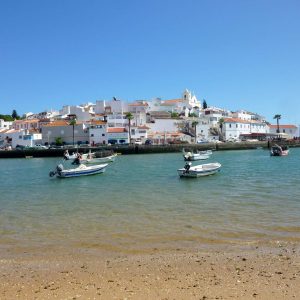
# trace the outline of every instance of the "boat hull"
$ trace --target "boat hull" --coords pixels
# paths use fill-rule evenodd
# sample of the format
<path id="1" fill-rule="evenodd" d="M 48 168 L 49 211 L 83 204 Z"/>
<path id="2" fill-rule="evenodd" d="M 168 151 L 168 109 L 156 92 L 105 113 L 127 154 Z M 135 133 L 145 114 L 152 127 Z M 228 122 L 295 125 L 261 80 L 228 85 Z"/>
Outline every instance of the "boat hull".
<path id="1" fill-rule="evenodd" d="M 101 164 L 103 165 L 99 165 L 87 167 L 83 165 L 81 165 L 77 168 L 72 169 L 68 169 L 62 170 L 57 173 L 57 177 L 62 178 L 67 178 L 83 176 L 93 175 L 105 172 L 105 167 L 106 169 L 107 164 Z"/>
<path id="2" fill-rule="evenodd" d="M 193 154 L 191 155 L 184 155 L 184 160 L 186 161 L 190 161 L 205 160 L 209 158 L 210 156 L 207 154 Z"/>
<path id="3" fill-rule="evenodd" d="M 97 157 L 89 159 L 84 159 L 81 161 L 82 163 L 92 165 L 105 163 L 110 162 L 114 162 L 115 159 L 117 155 L 110 155 L 112 156 L 102 157 L 97 158 Z"/>
<path id="4" fill-rule="evenodd" d="M 181 177 L 187 177 L 194 178 L 212 175 L 220 171 L 221 167 L 221 164 L 217 163 L 209 163 L 211 164 L 206 164 L 194 166 L 187 170 L 184 168 L 178 169 L 178 175 Z"/>

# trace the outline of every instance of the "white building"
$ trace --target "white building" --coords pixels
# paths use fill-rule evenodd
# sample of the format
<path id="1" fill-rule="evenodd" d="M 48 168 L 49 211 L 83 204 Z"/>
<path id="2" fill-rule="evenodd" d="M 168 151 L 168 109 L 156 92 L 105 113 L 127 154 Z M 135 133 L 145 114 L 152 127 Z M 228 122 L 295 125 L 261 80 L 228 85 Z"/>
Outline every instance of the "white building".
<path id="1" fill-rule="evenodd" d="M 10 129 L 12 127 L 13 121 L 5 121 L 2 119 L 0 119 L 0 129 Z"/>
<path id="2" fill-rule="evenodd" d="M 107 127 L 107 123 L 103 121 L 100 121 L 92 120 L 89 129 L 90 145 L 95 146 L 93 145 L 107 144 L 108 142 Z"/>
<path id="3" fill-rule="evenodd" d="M 196 96 L 186 89 L 182 94 L 181 98 L 167 100 L 163 100 L 159 98 L 156 98 L 151 101 L 148 102 L 149 106 L 149 110 L 147 111 L 158 111 L 175 112 L 179 114 L 183 113 L 187 116 L 189 115 L 188 114 L 192 112 L 197 111 L 197 109 L 201 109 L 201 105 L 200 101 L 197 100 Z"/>
<path id="4" fill-rule="evenodd" d="M 237 118 L 224 118 L 224 121 L 222 127 L 222 132 L 225 140 L 239 140 L 241 136 L 246 135 L 250 135 L 255 136 L 256 133 L 258 137 L 260 135 L 265 135 L 268 133 L 268 129 L 265 122 L 258 121 L 254 120 L 245 120 Z"/>
<path id="5" fill-rule="evenodd" d="M 299 135 L 298 127 L 294 125 L 279 125 L 279 132 L 281 135 L 281 137 L 284 137 L 288 139 L 292 139 L 300 136 Z M 278 128 L 277 125 L 270 125 L 268 126 L 269 130 L 269 133 L 272 134 L 278 134 L 277 131 Z"/>
<path id="6" fill-rule="evenodd" d="M 40 132 L 33 130 L 28 130 L 20 129 L 22 130 L 11 129 L 7 129 L 9 130 L 4 130 L 0 131 L 0 143 L 5 145 L 9 144 L 12 148 L 14 148 L 18 145 L 27 146 L 31 147 L 42 142 L 42 135 Z"/>
<path id="7" fill-rule="evenodd" d="M 86 103 L 88 104 L 84 104 L 75 106 L 68 106 L 70 105 L 63 106 L 63 107 L 59 112 L 59 113 L 62 117 L 63 118 L 67 118 L 68 115 L 76 115 L 76 120 L 84 122 L 85 121 L 89 121 L 91 118 L 95 113 L 94 109 L 95 107 L 95 105 L 91 103 Z"/>
<path id="8" fill-rule="evenodd" d="M 143 125 L 141 126 L 131 126 L 131 137 L 133 140 L 137 140 L 138 139 L 144 141 L 148 138 L 148 132 L 150 131 L 150 127 L 146 126 L 147 125 Z"/>
<path id="9" fill-rule="evenodd" d="M 104 114 L 119 113 L 123 114 L 124 112 L 128 112 L 128 104 L 127 102 L 122 100 L 117 100 L 115 97 L 114 99 L 110 101 L 104 100 L 97 100 L 96 103 L 94 110 L 96 114 Z"/>
<path id="10" fill-rule="evenodd" d="M 128 144 L 129 142 L 129 133 L 127 129 L 122 127 L 115 127 L 111 128 L 107 128 L 107 135 L 108 143 L 111 144 Z"/>

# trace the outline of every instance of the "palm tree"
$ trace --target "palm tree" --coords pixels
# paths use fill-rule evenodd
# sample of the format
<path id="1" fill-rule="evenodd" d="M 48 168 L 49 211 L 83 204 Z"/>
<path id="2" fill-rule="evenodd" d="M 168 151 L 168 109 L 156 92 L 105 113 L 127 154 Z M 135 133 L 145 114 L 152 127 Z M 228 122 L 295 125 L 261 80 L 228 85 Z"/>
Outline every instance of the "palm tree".
<path id="1" fill-rule="evenodd" d="M 281 115 L 279 114 L 277 114 L 272 118 L 277 120 L 277 133 L 280 133 L 279 124 L 279 119 L 281 119 Z"/>
<path id="2" fill-rule="evenodd" d="M 197 125 L 200 123 L 197 121 L 193 121 L 192 124 L 193 129 L 194 127 L 195 137 L 195 144 L 197 141 Z"/>
<path id="3" fill-rule="evenodd" d="M 221 133 L 219 137 L 221 137 L 221 140 L 223 140 L 223 130 L 224 118 L 220 118 L 218 122 L 219 123 L 220 133 Z"/>
<path id="4" fill-rule="evenodd" d="M 72 134 L 73 132 L 72 136 L 73 145 L 74 147 L 74 130 L 76 123 L 76 116 L 72 116 L 71 121 L 70 119 L 69 126 L 70 124 L 73 128 L 72 129 Z"/>
<path id="5" fill-rule="evenodd" d="M 131 121 L 134 117 L 131 112 L 127 112 L 125 116 L 126 118 L 127 119 L 128 119 L 129 137 L 129 142 L 131 145 Z"/>

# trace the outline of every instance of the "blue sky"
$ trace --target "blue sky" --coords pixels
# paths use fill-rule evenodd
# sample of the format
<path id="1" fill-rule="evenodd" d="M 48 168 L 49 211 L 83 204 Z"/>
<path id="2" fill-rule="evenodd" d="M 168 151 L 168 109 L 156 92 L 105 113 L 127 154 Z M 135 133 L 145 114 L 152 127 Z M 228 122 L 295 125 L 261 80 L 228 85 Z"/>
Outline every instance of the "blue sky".
<path id="1" fill-rule="evenodd" d="M 179 98 L 185 87 L 194 92 L 199 100 L 206 99 L 208 105 L 234 110 L 244 109 L 264 115 L 271 123 L 275 114 L 282 114 L 281 123 L 300 124 L 300 1 L 236 0 L 181 0 L 84 0 L 28 0 L 24 1 L 10 0 L 0 0 L 0 114 L 10 114 L 14 108 L 20 114 L 31 111 L 38 112 L 48 109 L 58 109 L 67 104 L 73 105 L 104 99 L 110 100 L 113 96 L 128 101 L 158 97 L 165 99 Z"/>

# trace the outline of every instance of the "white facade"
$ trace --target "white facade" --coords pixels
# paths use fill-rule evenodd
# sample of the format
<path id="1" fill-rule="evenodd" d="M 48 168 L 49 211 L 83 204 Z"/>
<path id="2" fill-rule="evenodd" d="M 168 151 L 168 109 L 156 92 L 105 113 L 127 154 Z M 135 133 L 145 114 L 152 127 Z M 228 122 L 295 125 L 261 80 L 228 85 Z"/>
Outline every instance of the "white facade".
<path id="1" fill-rule="evenodd" d="M 110 101 L 102 100 L 97 100 L 96 102 L 95 109 L 94 109 L 96 114 L 100 114 L 117 113 L 121 113 L 128 112 L 128 104 L 126 101 L 120 100 L 114 100 Z"/>
<path id="2" fill-rule="evenodd" d="M 293 125 L 279 125 L 279 132 L 288 139 L 292 139 L 298 137 L 299 137 L 299 131 L 297 126 Z M 277 125 L 270 125 L 268 126 L 269 130 L 269 133 L 272 134 L 278 134 L 277 131 Z"/>
<path id="3" fill-rule="evenodd" d="M 0 119 L 0 129 L 10 129 L 12 127 L 13 121 L 5 121 L 2 119 Z"/>
<path id="4" fill-rule="evenodd" d="M 238 140 L 240 139 L 240 135 L 248 134 L 252 134 L 256 133 L 260 134 L 264 134 L 268 133 L 268 129 L 266 125 L 266 123 L 257 121 L 249 120 L 244 120 L 236 118 L 225 118 L 224 121 L 222 131 L 226 140 L 231 140 L 233 139 Z"/>
<path id="5" fill-rule="evenodd" d="M 90 143 L 91 146 L 102 144 L 106 144 L 108 143 L 107 128 L 107 124 L 99 122 L 95 122 L 97 123 L 91 125 L 89 129 Z"/>
<path id="6" fill-rule="evenodd" d="M 150 129 L 151 132 L 178 132 L 178 123 L 182 123 L 182 120 L 178 119 L 161 119 L 155 118 L 155 123 L 147 123 L 147 125 Z"/>
<path id="7" fill-rule="evenodd" d="M 135 127 L 137 126 L 131 126 L 131 138 L 137 140 L 135 139 L 139 139 L 143 141 L 147 139 L 148 135 L 149 127 L 144 125 L 145 126 L 141 126 Z"/>
<path id="8" fill-rule="evenodd" d="M 106 119 L 107 119 L 108 128 L 109 127 L 125 127 L 128 122 L 128 120 L 126 118 L 125 114 L 115 112 L 115 113 L 108 114 Z"/>
<path id="9" fill-rule="evenodd" d="M 124 128 L 119 128 L 116 127 L 112 128 L 107 128 L 107 135 L 108 143 L 111 144 L 128 144 L 129 142 L 129 132 Z"/>
<path id="10" fill-rule="evenodd" d="M 89 121 L 91 117 L 94 113 L 94 105 L 92 104 L 86 104 L 82 106 L 63 106 L 63 107 L 59 112 L 63 117 L 67 117 L 69 115 L 76 115 L 76 120 L 79 121 Z"/>
<path id="11" fill-rule="evenodd" d="M 182 96 L 183 101 L 187 107 L 192 108 L 196 107 L 201 108 L 201 105 L 200 101 L 198 101 L 195 95 L 190 92 L 190 91 L 186 89 L 183 93 Z"/>
<path id="12" fill-rule="evenodd" d="M 9 140 L 9 144 L 14 148 L 18 145 L 33 147 L 36 144 L 41 143 L 42 139 L 42 134 L 37 132 L 30 132 L 27 130 L 20 130 L 10 129 L 5 132 L 1 133 L 0 134 L 0 139 L 5 143 L 3 144 L 7 144 L 6 140 Z"/>

